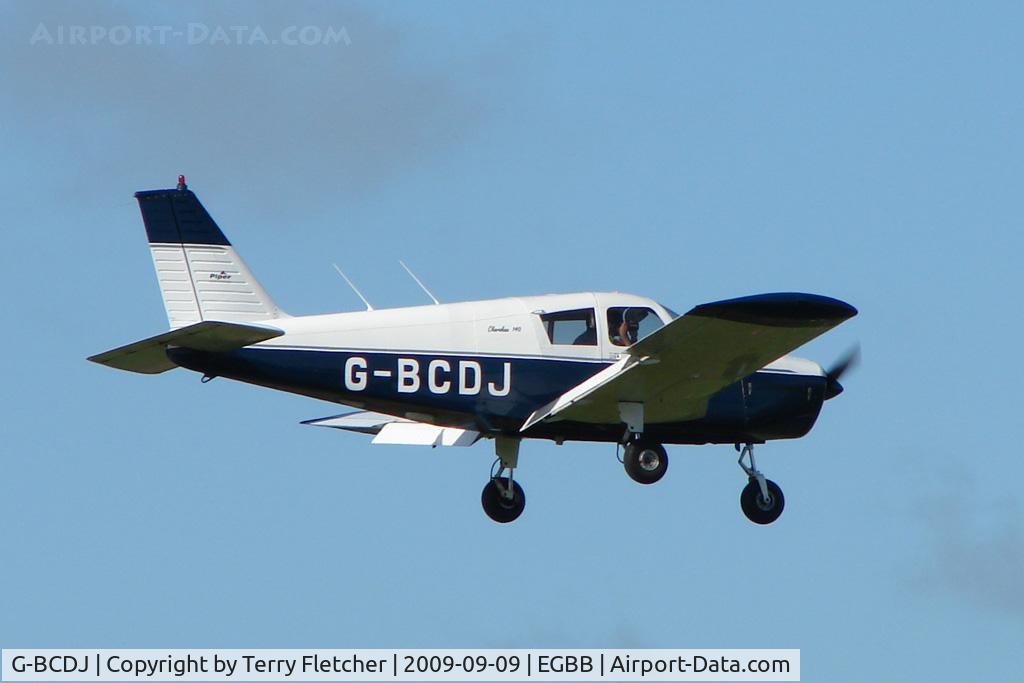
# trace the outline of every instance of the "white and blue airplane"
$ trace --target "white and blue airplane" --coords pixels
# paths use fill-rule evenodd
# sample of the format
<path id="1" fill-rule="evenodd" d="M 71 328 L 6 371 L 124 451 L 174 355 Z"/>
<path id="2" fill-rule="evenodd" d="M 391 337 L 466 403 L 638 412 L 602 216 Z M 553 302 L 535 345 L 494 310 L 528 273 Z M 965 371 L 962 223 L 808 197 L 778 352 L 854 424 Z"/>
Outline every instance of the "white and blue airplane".
<path id="1" fill-rule="evenodd" d="M 815 423 L 824 402 L 843 391 L 839 378 L 852 363 L 853 353 L 827 372 L 815 362 L 785 355 L 858 313 L 850 304 L 824 296 L 801 293 L 762 294 L 698 305 L 682 316 L 648 298 L 616 292 L 584 292 L 430 305 L 291 317 L 272 300 L 180 175 L 177 188 L 136 192 L 171 330 L 88 359 L 121 370 L 153 374 L 181 367 L 202 373 L 204 380 L 223 377 L 354 407 L 359 410 L 303 423 L 373 434 L 373 443 L 462 447 L 484 439 L 493 441 L 497 457 L 482 495 L 483 510 L 497 523 L 517 520 L 526 505 L 523 489 L 513 476 L 522 439 L 617 443 L 626 473 L 636 482 L 649 485 L 663 478 L 669 464 L 664 444 L 735 444 L 747 483 L 740 496 L 741 509 L 753 523 L 775 522 L 785 506 L 781 489 L 757 469 L 752 448 L 769 440 L 803 437 Z"/>

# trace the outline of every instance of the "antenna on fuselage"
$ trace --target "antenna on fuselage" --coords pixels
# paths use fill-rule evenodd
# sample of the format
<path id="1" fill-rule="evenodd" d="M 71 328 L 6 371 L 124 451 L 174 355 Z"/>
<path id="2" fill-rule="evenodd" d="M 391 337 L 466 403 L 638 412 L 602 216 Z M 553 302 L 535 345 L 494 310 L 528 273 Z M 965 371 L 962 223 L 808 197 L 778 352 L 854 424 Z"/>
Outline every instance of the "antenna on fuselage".
<path id="1" fill-rule="evenodd" d="M 370 303 L 363 295 L 350 279 L 344 273 L 337 264 L 332 264 L 334 268 L 343 279 L 362 301 L 366 306 L 367 311 L 373 311 L 374 309 Z"/>
<path id="2" fill-rule="evenodd" d="M 440 302 L 424 284 L 402 260 L 398 260 L 400 264 L 405 270 L 436 305 L 440 305 Z"/>

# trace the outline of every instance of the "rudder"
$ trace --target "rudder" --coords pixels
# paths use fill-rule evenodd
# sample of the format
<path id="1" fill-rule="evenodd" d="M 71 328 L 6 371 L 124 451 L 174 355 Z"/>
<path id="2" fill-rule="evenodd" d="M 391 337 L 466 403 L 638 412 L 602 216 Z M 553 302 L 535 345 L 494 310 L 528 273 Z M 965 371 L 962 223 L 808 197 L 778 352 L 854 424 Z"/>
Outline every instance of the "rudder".
<path id="1" fill-rule="evenodd" d="M 156 272 L 171 330 L 206 320 L 251 322 L 287 317 L 262 287 L 193 192 L 188 188 L 180 175 L 177 189 L 141 191 L 136 193 L 149 241 Z"/>

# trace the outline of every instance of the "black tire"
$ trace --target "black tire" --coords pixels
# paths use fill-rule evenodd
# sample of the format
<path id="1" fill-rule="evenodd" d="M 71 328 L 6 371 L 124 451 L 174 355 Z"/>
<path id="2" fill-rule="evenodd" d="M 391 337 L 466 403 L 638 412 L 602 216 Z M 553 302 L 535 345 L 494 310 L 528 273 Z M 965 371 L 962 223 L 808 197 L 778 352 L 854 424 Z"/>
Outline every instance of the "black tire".
<path id="1" fill-rule="evenodd" d="M 638 483 L 648 485 L 659 481 L 666 473 L 668 466 L 668 458 L 665 448 L 659 444 L 640 441 L 627 443 L 624 451 L 623 462 L 625 470 L 629 477 Z"/>
<path id="2" fill-rule="evenodd" d="M 782 513 L 785 505 L 785 501 L 782 491 L 779 486 L 770 480 L 765 480 L 771 500 L 765 501 L 762 495 L 760 488 L 755 478 L 751 478 L 741 493 L 740 500 L 742 510 L 747 518 L 756 524 L 767 525 L 777 520 Z"/>
<path id="3" fill-rule="evenodd" d="M 518 482 L 512 481 L 513 498 L 509 499 L 503 497 L 495 480 L 491 479 L 485 486 L 481 496 L 482 505 L 486 514 L 494 521 L 500 523 L 508 523 L 517 519 L 522 513 L 525 507 L 525 494 Z M 509 482 L 508 477 L 500 477 L 502 486 L 507 489 Z"/>

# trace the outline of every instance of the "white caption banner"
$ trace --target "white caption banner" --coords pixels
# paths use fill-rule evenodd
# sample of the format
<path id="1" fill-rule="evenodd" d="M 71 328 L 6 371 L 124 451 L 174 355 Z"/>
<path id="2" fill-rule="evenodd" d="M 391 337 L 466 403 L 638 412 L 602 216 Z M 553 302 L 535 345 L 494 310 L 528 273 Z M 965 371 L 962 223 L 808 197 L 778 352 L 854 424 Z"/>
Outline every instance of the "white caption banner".
<path id="1" fill-rule="evenodd" d="M 796 649 L 434 649 L 252 649 L 3 649 L 2 654 L 2 681 L 519 681 L 800 681 L 800 651 Z"/>

